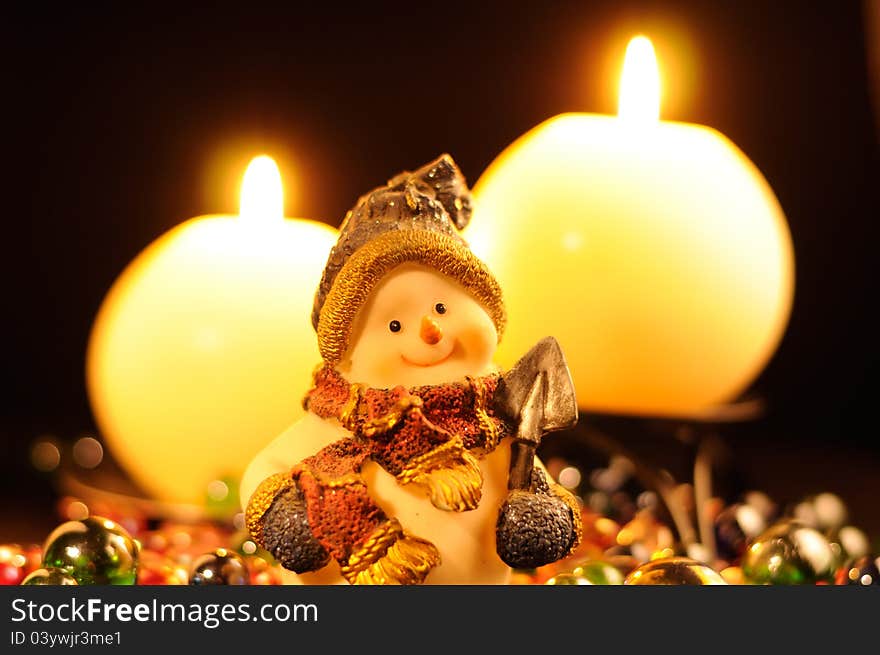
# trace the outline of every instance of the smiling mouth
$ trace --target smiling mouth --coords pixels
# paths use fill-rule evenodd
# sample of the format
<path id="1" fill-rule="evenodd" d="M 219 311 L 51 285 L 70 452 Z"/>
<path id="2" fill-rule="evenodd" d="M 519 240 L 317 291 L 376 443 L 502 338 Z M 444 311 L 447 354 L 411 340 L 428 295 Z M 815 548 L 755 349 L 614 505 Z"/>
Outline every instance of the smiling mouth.
<path id="1" fill-rule="evenodd" d="M 429 367 L 441 364 L 450 358 L 454 350 L 454 347 L 452 350 L 441 358 L 435 361 L 427 363 L 421 363 L 412 361 L 408 359 L 405 355 L 401 354 L 401 359 L 407 364 L 418 367 Z"/>

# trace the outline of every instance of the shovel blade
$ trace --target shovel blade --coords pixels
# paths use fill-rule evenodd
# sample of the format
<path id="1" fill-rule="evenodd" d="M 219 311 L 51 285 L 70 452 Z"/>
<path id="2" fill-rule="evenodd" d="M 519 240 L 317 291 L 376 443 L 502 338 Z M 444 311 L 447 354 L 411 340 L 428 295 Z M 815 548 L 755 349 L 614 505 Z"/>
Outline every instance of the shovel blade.
<path id="1" fill-rule="evenodd" d="M 545 337 L 529 350 L 500 380 L 494 398 L 496 411 L 504 418 L 513 424 L 518 426 L 527 416 L 535 426 L 529 426 L 528 433 L 538 430 L 536 436 L 520 434 L 520 438 L 538 442 L 542 433 L 570 428 L 577 424 L 578 410 L 573 381 L 562 350 L 555 338 Z M 536 379 L 542 377 L 543 393 L 535 393 Z M 534 402 L 539 402 L 541 407 L 533 407 Z"/>

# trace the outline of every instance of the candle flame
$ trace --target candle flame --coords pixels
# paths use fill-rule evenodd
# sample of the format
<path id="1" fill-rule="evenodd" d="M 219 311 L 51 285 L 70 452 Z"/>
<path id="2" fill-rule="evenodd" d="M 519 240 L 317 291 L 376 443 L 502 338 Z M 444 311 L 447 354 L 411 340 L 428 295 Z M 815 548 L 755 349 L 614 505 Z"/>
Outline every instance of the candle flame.
<path id="1" fill-rule="evenodd" d="M 282 220 L 284 216 L 282 182 L 280 172 L 276 163 L 270 156 L 261 155 L 252 159 L 245 172 L 242 183 L 240 201 L 240 217 L 250 220 Z"/>
<path id="2" fill-rule="evenodd" d="M 624 62 L 620 88 L 618 113 L 620 117 L 643 123 L 659 121 L 660 105 L 660 83 L 658 66 L 652 42 L 646 36 L 635 36 L 628 44 Z"/>

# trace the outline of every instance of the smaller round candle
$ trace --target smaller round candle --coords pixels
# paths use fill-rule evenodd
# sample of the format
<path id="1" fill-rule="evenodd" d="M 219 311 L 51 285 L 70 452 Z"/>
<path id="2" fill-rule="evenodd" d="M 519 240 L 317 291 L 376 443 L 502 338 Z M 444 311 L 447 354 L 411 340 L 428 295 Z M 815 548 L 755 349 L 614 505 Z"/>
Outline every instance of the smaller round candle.
<path id="1" fill-rule="evenodd" d="M 772 189 L 755 165 L 725 135 L 705 126 L 659 120 L 659 76 L 651 42 L 644 37 L 633 39 L 627 52 L 621 89 L 619 116 L 572 113 L 554 117 L 522 136 L 497 157 L 474 185 L 475 219 L 466 234 L 475 251 L 494 269 L 506 293 L 510 327 L 497 353 L 501 365 L 510 366 L 524 346 L 549 333 L 557 337 L 567 355 L 581 407 L 596 411 L 658 415 L 700 415 L 736 398 L 759 374 L 775 350 L 787 325 L 794 291 L 794 258 L 787 222 Z"/>
<path id="2" fill-rule="evenodd" d="M 88 392 L 97 423 L 113 454 L 136 482 L 157 499 L 201 503 L 221 485 L 211 483 L 221 478 L 238 479 L 247 463 L 269 441 L 302 414 L 301 401 L 313 368 L 320 359 L 308 319 L 319 274 L 337 235 L 335 229 L 315 221 L 284 218 L 281 179 L 277 166 L 269 157 L 256 157 L 248 167 L 242 186 L 240 216 L 211 215 L 190 219 L 153 242 L 129 265 L 109 291 L 95 320 L 87 354 Z"/>

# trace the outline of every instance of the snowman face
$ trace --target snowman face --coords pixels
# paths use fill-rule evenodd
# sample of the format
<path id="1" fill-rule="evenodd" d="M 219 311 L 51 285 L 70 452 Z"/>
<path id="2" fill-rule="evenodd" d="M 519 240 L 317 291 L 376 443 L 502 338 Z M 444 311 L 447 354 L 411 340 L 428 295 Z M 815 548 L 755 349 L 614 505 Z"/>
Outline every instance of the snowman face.
<path id="1" fill-rule="evenodd" d="M 379 388 L 390 388 L 400 385 L 407 387 L 458 381 L 467 376 L 481 376 L 493 371 L 492 359 L 497 345 L 498 336 L 493 321 L 475 298 L 457 282 L 434 270 L 407 263 L 395 269 L 383 278 L 359 313 L 352 331 L 351 344 L 344 360 L 337 368 L 351 381 Z"/>

